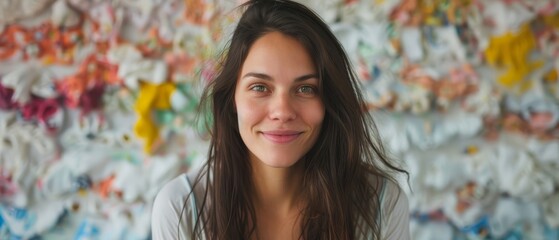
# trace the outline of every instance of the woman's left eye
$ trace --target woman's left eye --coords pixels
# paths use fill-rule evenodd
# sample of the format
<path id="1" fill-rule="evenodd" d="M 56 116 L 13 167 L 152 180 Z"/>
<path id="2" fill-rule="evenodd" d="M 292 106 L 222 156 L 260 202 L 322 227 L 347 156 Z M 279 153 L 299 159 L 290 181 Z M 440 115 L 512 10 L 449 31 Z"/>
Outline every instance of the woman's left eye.
<path id="1" fill-rule="evenodd" d="M 310 94 L 316 94 L 316 90 L 315 87 L 311 86 L 302 86 L 297 90 L 299 93 Z"/>
<path id="2" fill-rule="evenodd" d="M 267 91 L 267 87 L 263 85 L 255 85 L 250 88 L 250 89 L 257 92 L 263 92 Z"/>

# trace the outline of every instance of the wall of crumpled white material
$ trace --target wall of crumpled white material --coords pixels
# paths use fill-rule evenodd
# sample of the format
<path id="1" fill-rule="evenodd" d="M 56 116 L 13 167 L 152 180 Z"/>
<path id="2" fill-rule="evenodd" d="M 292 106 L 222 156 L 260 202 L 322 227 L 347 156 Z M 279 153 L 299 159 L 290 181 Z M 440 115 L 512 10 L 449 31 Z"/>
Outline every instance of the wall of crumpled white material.
<path id="1" fill-rule="evenodd" d="M 149 235 L 151 203 L 155 194 L 165 182 L 204 159 L 206 144 L 194 114 L 201 87 L 212 76 L 216 58 L 238 16 L 230 9 L 241 1 L 209 0 L 142 0 L 138 1 L 78 0 L 3 0 L 0 8 L 0 239 L 41 237 L 47 239 L 146 239 Z M 303 1 L 317 11 L 331 26 L 351 57 L 381 134 L 392 156 L 410 171 L 410 189 L 401 181 L 409 196 L 412 213 L 411 232 L 414 239 L 558 239 L 559 230 L 559 123 L 559 2 L 552 0 L 485 1 L 469 0 L 331 0 L 327 1 Z"/>

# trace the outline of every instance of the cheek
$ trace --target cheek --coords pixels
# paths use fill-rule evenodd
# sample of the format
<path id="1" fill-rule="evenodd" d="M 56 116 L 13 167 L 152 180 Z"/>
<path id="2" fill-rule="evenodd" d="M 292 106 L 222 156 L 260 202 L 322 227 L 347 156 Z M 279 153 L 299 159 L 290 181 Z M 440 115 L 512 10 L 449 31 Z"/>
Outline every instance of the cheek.
<path id="1" fill-rule="evenodd" d="M 257 111 L 255 111 L 255 107 L 250 104 L 249 104 L 245 101 L 237 101 L 237 98 L 235 106 L 236 108 L 236 113 L 239 126 L 240 128 L 244 125 L 249 124 L 253 121 L 256 116 Z"/>
<path id="2" fill-rule="evenodd" d="M 313 111 L 309 112 L 309 116 L 310 122 L 311 122 L 316 125 L 317 125 L 321 126 L 325 116 L 325 109 L 322 103 L 317 103 L 315 106 L 315 107 L 309 109 L 313 109 Z"/>

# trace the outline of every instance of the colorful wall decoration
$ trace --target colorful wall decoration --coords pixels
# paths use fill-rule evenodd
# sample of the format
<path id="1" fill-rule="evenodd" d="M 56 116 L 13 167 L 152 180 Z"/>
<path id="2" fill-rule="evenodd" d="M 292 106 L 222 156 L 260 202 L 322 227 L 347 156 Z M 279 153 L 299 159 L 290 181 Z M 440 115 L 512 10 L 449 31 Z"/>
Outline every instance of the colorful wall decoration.
<path id="1" fill-rule="evenodd" d="M 220 51 L 226 43 L 238 15 L 233 9 L 243 1 L 225 0 L 3 0 L 0 4 L 0 239 L 149 239 L 151 205 L 155 195 L 165 182 L 204 160 L 207 144 L 203 128 L 196 120 L 196 108 L 202 88 L 214 72 Z M 371 111 L 391 156 L 410 171 L 409 185 L 402 177 L 402 187 L 408 193 L 412 220 L 410 227 L 414 239 L 559 239 L 559 2 L 552 0 L 305 0 L 331 27 L 349 54 L 360 79 Z"/>

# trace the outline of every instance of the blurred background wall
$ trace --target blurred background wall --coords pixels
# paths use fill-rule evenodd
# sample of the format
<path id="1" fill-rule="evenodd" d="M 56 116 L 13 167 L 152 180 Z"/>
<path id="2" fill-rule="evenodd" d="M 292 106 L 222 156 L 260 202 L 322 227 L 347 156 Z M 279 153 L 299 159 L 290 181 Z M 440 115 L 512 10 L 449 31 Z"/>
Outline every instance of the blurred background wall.
<path id="1" fill-rule="evenodd" d="M 164 183 L 205 159 L 207 134 L 195 120 L 200 91 L 215 72 L 217 57 L 229 37 L 239 12 L 231 10 L 242 1 L 226 0 L 1 0 L 0 5 L 0 239 L 149 239 L 151 201 Z M 302 1 L 320 14 L 339 38 L 351 58 L 379 130 L 392 157 L 410 172 L 410 179 L 399 178 L 410 199 L 412 239 L 559 239 L 559 66 L 559 2 L 555 0 L 344 0 L 315 1 Z"/>

